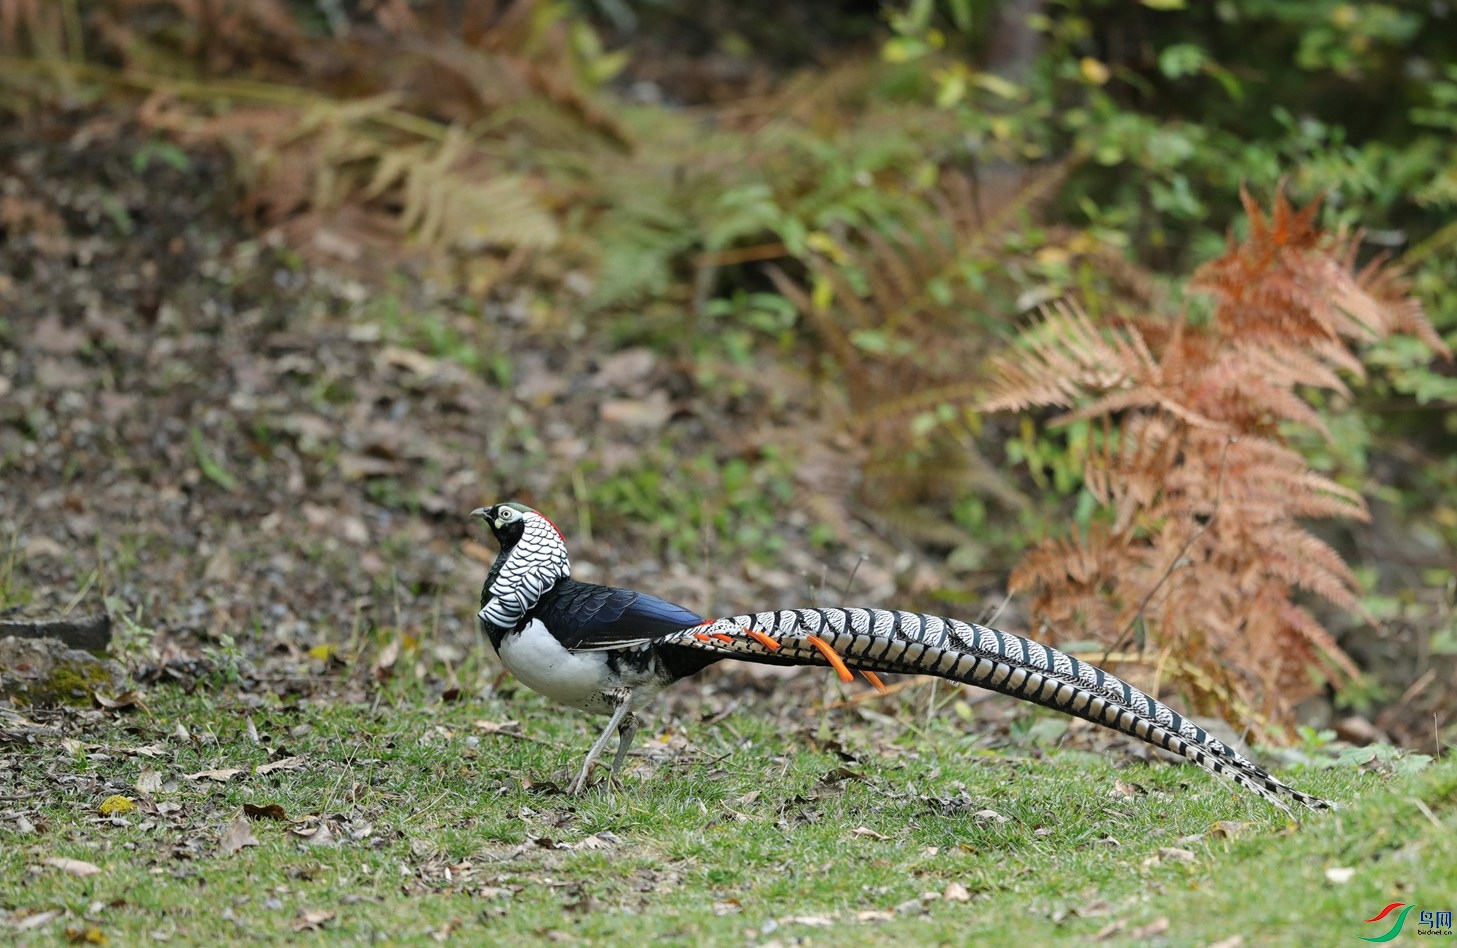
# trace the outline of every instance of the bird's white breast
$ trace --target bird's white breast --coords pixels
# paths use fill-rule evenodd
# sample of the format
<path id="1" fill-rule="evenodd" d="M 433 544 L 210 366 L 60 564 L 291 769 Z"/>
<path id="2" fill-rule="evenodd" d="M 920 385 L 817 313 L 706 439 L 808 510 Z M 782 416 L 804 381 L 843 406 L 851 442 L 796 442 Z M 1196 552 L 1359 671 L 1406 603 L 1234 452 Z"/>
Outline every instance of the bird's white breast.
<path id="1" fill-rule="evenodd" d="M 508 635 L 502 640 L 498 653 L 504 665 L 519 680 L 534 691 L 568 706 L 599 713 L 605 710 L 604 691 L 614 686 L 604 652 L 572 652 L 563 647 L 539 620 L 532 619 L 520 632 Z"/>

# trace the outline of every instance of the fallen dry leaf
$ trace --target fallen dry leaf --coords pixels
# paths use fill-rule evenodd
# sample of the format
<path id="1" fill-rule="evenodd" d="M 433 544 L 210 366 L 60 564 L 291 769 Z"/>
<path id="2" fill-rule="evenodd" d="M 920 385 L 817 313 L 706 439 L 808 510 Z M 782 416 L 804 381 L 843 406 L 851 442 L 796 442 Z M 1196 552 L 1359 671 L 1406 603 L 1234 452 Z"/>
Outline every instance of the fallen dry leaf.
<path id="1" fill-rule="evenodd" d="M 209 582 L 223 585 L 230 584 L 236 580 L 238 570 L 228 545 L 220 545 L 204 567 L 203 579 Z"/>
<path id="2" fill-rule="evenodd" d="M 960 883 L 955 881 L 948 883 L 942 895 L 943 899 L 947 901 L 965 902 L 970 901 L 971 895 L 967 887 Z"/>
<path id="3" fill-rule="evenodd" d="M 399 472 L 400 465 L 396 462 L 370 455 L 350 452 L 341 454 L 336 461 L 338 471 L 346 480 L 357 481 L 375 477 L 393 476 Z"/>
<path id="4" fill-rule="evenodd" d="M 109 943 L 109 937 L 95 924 L 87 923 L 79 926 L 68 926 L 64 932 L 66 939 L 73 944 L 105 945 Z"/>
<path id="5" fill-rule="evenodd" d="M 1115 779 L 1114 787 L 1110 794 L 1131 798 L 1147 792 L 1144 788 L 1134 783 L 1126 782 L 1121 779 Z"/>
<path id="6" fill-rule="evenodd" d="M 513 898 L 519 889 L 514 889 L 510 887 L 498 886 L 483 886 L 475 890 L 475 897 L 485 901 Z"/>
<path id="7" fill-rule="evenodd" d="M 41 860 L 43 864 L 76 876 L 83 877 L 91 876 L 100 872 L 100 867 L 90 862 L 64 857 L 48 857 Z"/>
<path id="8" fill-rule="evenodd" d="M 292 926 L 293 930 L 298 932 L 319 930 L 329 921 L 336 917 L 335 911 L 305 909 L 300 911 L 299 916 Z"/>
<path id="9" fill-rule="evenodd" d="M 661 390 L 654 390 L 644 399 L 607 399 L 599 405 L 599 416 L 605 422 L 641 430 L 655 430 L 664 426 L 675 411 L 667 393 Z"/>
<path id="10" fill-rule="evenodd" d="M 227 768 L 223 769 L 207 770 L 191 774 L 184 775 L 184 779 L 191 780 L 207 779 L 219 782 L 226 782 L 235 776 L 245 772 L 240 768 Z"/>
<path id="11" fill-rule="evenodd" d="M 305 763 L 305 756 L 292 756 L 255 767 L 255 774 L 262 775 L 282 770 L 296 770 L 302 768 Z"/>
<path id="12" fill-rule="evenodd" d="M 390 640 L 381 651 L 374 662 L 373 670 L 376 680 L 383 682 L 392 676 L 394 666 L 399 656 L 401 649 L 401 642 L 398 636 Z"/>
<path id="13" fill-rule="evenodd" d="M 40 536 L 33 536 L 26 541 L 23 548 L 27 557 L 49 557 L 59 559 L 63 558 L 69 554 L 68 549 L 50 538 Z M 0 396 L 3 396 L 8 380 L 0 379 Z"/>
<path id="14" fill-rule="evenodd" d="M 220 838 L 218 846 L 220 853 L 224 856 L 231 856 L 245 847 L 260 845 L 259 840 L 254 836 L 249 822 L 246 816 L 239 814 L 228 826 Z"/>
<path id="15" fill-rule="evenodd" d="M 1325 870 L 1325 876 L 1331 882 L 1337 884 L 1344 884 L 1350 881 L 1354 877 L 1356 869 L 1349 867 L 1330 867 Z"/>
<path id="16" fill-rule="evenodd" d="M 138 793 L 144 795 L 153 795 L 160 791 L 162 784 L 161 773 L 149 766 L 144 766 L 138 776 L 135 787 Z"/>
<path id="17" fill-rule="evenodd" d="M 46 910 L 26 916 L 12 923 L 12 927 L 17 931 L 28 931 L 49 923 L 63 914 L 62 910 Z"/>
<path id="18" fill-rule="evenodd" d="M 159 757 L 166 753 L 165 748 L 160 744 L 155 743 L 136 747 L 124 749 L 126 753 L 151 758 Z"/>
<path id="19" fill-rule="evenodd" d="M 335 845 L 337 841 L 332 832 L 327 822 L 321 822 L 314 827 L 302 828 L 296 827 L 291 831 L 296 835 L 304 839 L 309 846 L 330 846 Z"/>
<path id="20" fill-rule="evenodd" d="M 1133 929 L 1129 932 L 1129 937 L 1137 942 L 1167 933 L 1171 926 L 1169 917 L 1161 917 L 1144 926 Z"/>
<path id="21" fill-rule="evenodd" d="M 474 724 L 475 728 L 489 734 L 504 734 L 510 736 L 520 736 L 521 732 L 520 721 L 495 722 L 483 720 L 477 720 Z"/>
<path id="22" fill-rule="evenodd" d="M 610 389 L 623 389 L 646 379 L 656 368 L 658 358 L 652 350 L 646 348 L 638 347 L 624 349 L 603 358 L 592 378 L 593 384 Z"/>
<path id="23" fill-rule="evenodd" d="M 287 821 L 287 816 L 284 808 L 281 804 L 275 803 L 260 805 L 245 803 L 242 810 L 246 815 L 254 817 L 263 817 L 280 821 Z"/>
<path id="24" fill-rule="evenodd" d="M 891 838 L 865 826 L 860 826 L 850 831 L 850 835 L 856 837 L 867 837 L 878 840 L 887 840 Z"/>
<path id="25" fill-rule="evenodd" d="M 106 710 L 118 710 L 131 708 L 141 705 L 140 695 L 135 690 L 128 690 L 118 695 L 114 698 L 109 698 L 97 692 L 92 693 L 93 702 L 99 707 Z"/>
<path id="26" fill-rule="evenodd" d="M 421 376 L 428 377 L 435 375 L 437 371 L 438 361 L 430 356 L 413 349 L 409 349 L 393 346 L 387 346 L 380 352 L 379 359 L 382 363 L 407 369 Z"/>
<path id="27" fill-rule="evenodd" d="M 66 355 L 75 354 L 89 342 L 83 329 L 67 327 L 58 312 L 52 312 L 35 324 L 30 334 L 30 343 L 42 351 L 57 355 Z"/>
<path id="28" fill-rule="evenodd" d="M 1219 821 L 1210 830 L 1210 835 L 1216 837 L 1234 837 L 1243 835 L 1249 831 L 1253 824 L 1239 821 Z"/>

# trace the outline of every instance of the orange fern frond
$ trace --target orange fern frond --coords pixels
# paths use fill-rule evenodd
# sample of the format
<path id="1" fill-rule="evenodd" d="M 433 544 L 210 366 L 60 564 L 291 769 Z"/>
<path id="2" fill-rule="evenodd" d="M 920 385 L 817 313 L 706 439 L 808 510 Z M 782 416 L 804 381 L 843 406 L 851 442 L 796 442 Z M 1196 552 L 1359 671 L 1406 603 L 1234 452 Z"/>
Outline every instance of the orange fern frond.
<path id="1" fill-rule="evenodd" d="M 1020 336 L 1021 350 L 1010 355 L 994 357 L 991 364 L 997 377 L 981 407 L 987 411 L 1018 410 L 1035 405 L 1068 406 L 1075 404 L 1083 395 L 1128 387 L 1154 375 L 1157 369 L 1150 351 L 1133 324 L 1105 330 L 1095 324 L 1077 303 L 1059 302 L 1043 308 L 1040 315 Z"/>
<path id="2" fill-rule="evenodd" d="M 1338 551 L 1300 525 L 1303 518 L 1369 519 L 1362 495 L 1314 469 L 1286 440 L 1291 427 L 1331 434 L 1309 394 L 1313 389 L 1349 394 L 1347 379 L 1363 375 L 1357 344 L 1405 331 L 1448 356 L 1399 274 L 1375 262 L 1357 270 L 1355 241 L 1326 235 L 1317 225 L 1318 202 L 1298 209 L 1278 193 L 1268 214 L 1242 192 L 1250 224 L 1246 239 L 1230 237 L 1225 254 L 1199 268 L 1189 285 L 1214 297 L 1214 318 L 1205 324 L 1143 316 L 1096 321 L 1073 303 L 1050 307 L 1023 333 L 1014 352 L 994 359 L 991 408 L 1069 408 L 1057 421 L 1102 419 L 1106 429 L 1101 445 L 1088 458 L 1084 484 L 1108 514 L 1081 538 L 1045 539 L 1014 570 L 1011 588 L 1035 592 L 1033 610 L 1050 623 L 1071 621 L 1120 649 L 1137 627 L 1158 655 L 1180 657 L 1168 666 L 1172 681 L 1202 705 L 1228 714 L 1254 712 L 1273 724 L 1289 723 L 1293 708 L 1323 680 L 1338 682 L 1358 675 L 1358 668 L 1296 597 L 1303 591 L 1374 623 L 1361 605 L 1359 582 Z"/>

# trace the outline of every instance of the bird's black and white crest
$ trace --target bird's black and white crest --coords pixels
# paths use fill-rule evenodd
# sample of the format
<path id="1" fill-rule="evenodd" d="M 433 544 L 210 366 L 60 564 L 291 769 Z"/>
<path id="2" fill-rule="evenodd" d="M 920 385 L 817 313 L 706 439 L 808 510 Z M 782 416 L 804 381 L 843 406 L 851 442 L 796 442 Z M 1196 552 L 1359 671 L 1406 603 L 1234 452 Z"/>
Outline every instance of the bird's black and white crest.
<path id="1" fill-rule="evenodd" d="M 517 630 L 544 593 L 560 580 L 571 576 L 571 567 L 567 547 L 559 530 L 547 517 L 532 509 L 513 504 L 501 504 L 481 511 L 504 547 L 508 545 L 486 589 L 487 596 L 479 614 L 482 620 L 500 630 Z"/>

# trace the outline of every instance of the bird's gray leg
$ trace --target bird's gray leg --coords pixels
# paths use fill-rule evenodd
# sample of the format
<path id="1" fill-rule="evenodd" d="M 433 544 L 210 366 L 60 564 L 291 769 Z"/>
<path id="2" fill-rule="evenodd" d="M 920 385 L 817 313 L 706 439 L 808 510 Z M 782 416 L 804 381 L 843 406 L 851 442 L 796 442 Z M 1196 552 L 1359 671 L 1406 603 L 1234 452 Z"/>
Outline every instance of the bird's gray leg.
<path id="1" fill-rule="evenodd" d="M 612 782 L 616 783 L 620 769 L 625 760 L 631 745 L 639 728 L 639 724 L 634 714 L 628 713 L 623 719 L 618 729 L 619 737 L 619 745 L 612 766 L 610 778 Z"/>
<path id="2" fill-rule="evenodd" d="M 615 702 L 615 707 L 607 725 L 590 749 L 578 776 L 568 787 L 568 793 L 574 796 L 579 795 L 585 789 L 590 768 L 602 751 L 613 732 L 621 726 L 625 726 L 624 719 L 629 718 L 631 691 L 627 689 L 617 689 L 606 695 Z M 616 762 L 613 771 L 614 777 L 616 772 Z M 619 746 L 619 757 L 623 754 Z M 632 729 L 637 729 L 634 721 Z"/>

